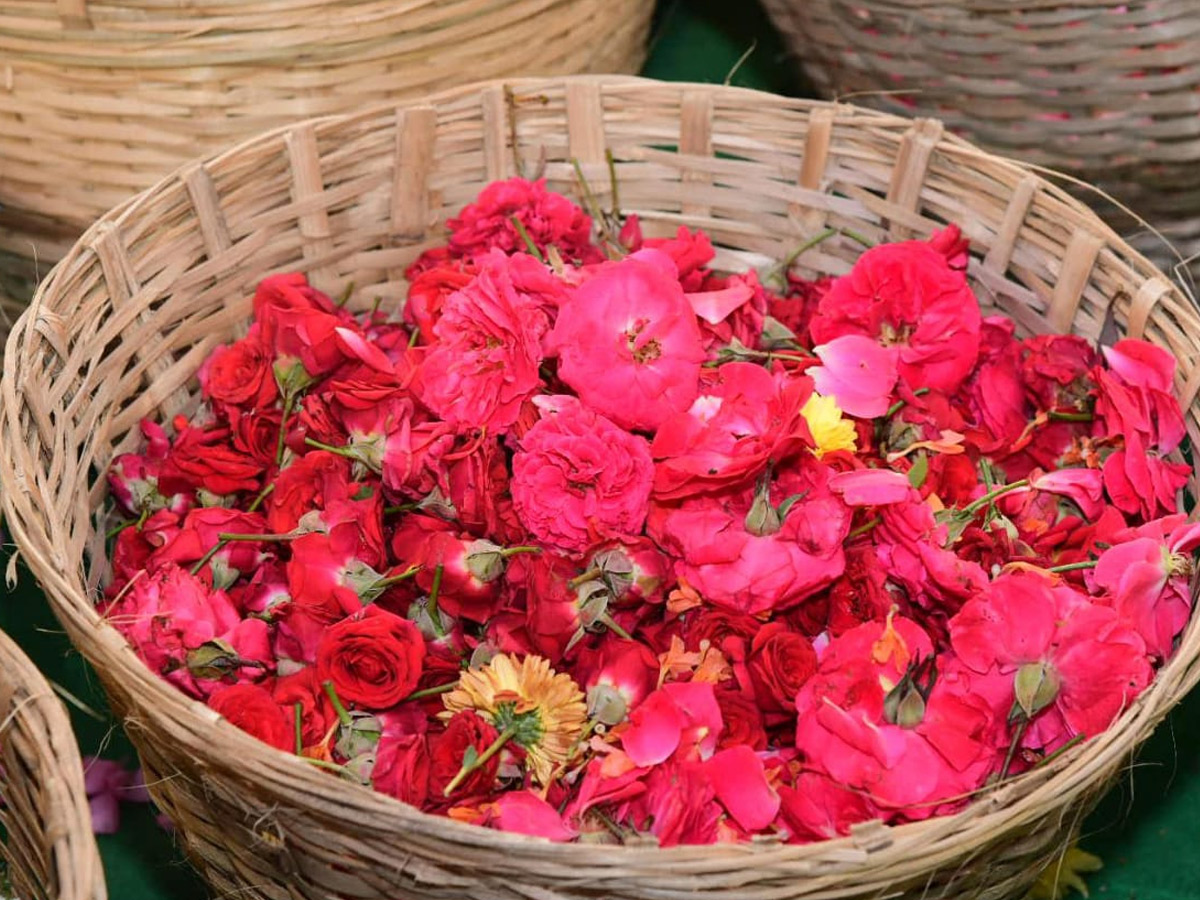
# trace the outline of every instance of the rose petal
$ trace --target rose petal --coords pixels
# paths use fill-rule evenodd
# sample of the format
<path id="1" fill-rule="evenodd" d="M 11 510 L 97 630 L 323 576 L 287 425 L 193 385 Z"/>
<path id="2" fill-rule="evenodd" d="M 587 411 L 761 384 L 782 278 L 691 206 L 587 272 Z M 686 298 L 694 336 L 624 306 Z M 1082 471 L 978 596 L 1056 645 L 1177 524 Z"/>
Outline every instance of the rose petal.
<path id="1" fill-rule="evenodd" d="M 767 781 L 763 762 L 749 746 L 742 744 L 718 752 L 705 765 L 718 799 L 741 826 L 748 831 L 756 831 L 771 825 L 780 809 L 780 797 Z"/>
<path id="2" fill-rule="evenodd" d="M 558 812 L 548 803 L 529 790 L 502 794 L 495 804 L 497 812 L 494 821 L 495 827 L 501 830 L 546 838 L 552 841 L 568 841 L 577 836 L 577 832 L 567 826 Z"/>
<path id="3" fill-rule="evenodd" d="M 743 283 L 719 290 L 689 293 L 685 295 L 697 316 L 712 325 L 718 325 L 754 295 L 752 289 Z"/>
<path id="4" fill-rule="evenodd" d="M 630 726 L 622 735 L 622 744 L 626 754 L 639 767 L 656 765 L 666 760 L 678 747 L 686 719 L 674 702 L 667 694 L 660 690 L 654 692 L 630 714 Z"/>
<path id="5" fill-rule="evenodd" d="M 871 338 L 856 334 L 846 334 L 814 348 L 814 352 L 823 364 L 806 371 L 813 379 L 817 392 L 826 396 L 833 396 L 842 410 L 850 415 L 862 418 L 872 418 L 883 415 L 890 407 L 891 393 L 897 379 L 899 357 L 894 348 L 883 346 Z"/>
<path id="6" fill-rule="evenodd" d="M 851 506 L 871 506 L 884 505 L 902 502 L 908 498 L 912 489 L 907 476 L 899 472 L 888 469 L 866 469 L 857 471 L 838 473 L 830 478 L 828 483 L 829 489 L 841 495 L 844 502 Z"/>

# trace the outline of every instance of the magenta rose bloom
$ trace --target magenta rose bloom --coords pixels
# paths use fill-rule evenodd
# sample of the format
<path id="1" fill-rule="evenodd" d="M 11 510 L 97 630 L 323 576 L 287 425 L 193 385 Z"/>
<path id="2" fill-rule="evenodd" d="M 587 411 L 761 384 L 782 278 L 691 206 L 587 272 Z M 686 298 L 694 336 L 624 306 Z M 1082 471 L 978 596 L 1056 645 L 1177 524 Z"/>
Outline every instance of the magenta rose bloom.
<path id="1" fill-rule="evenodd" d="M 577 393 L 583 402 L 625 429 L 652 431 L 672 415 L 688 410 L 698 393 L 698 379 L 705 356 L 698 320 L 680 284 L 673 260 L 659 250 L 645 250 L 617 262 L 604 265 L 573 292 L 560 311 L 550 342 L 559 354 L 558 376 Z"/>
<path id="2" fill-rule="evenodd" d="M 433 329 L 439 343 L 433 345 L 421 369 L 423 386 L 421 400 L 448 424 L 487 429 L 492 433 L 503 431 L 517 421 L 522 405 L 541 388 L 542 339 L 548 329 L 548 319 L 536 299 L 518 289 L 510 271 L 510 260 L 498 252 L 481 258 L 479 274 L 465 287 L 446 298 L 441 317 Z"/>
<path id="3" fill-rule="evenodd" d="M 514 456 L 511 489 L 516 516 L 540 544 L 567 552 L 581 551 L 603 539 L 632 538 L 640 533 L 646 517 L 653 474 L 653 463 L 647 441 L 620 428 L 567 395 L 537 398 L 542 417 L 521 439 L 520 449 Z"/>

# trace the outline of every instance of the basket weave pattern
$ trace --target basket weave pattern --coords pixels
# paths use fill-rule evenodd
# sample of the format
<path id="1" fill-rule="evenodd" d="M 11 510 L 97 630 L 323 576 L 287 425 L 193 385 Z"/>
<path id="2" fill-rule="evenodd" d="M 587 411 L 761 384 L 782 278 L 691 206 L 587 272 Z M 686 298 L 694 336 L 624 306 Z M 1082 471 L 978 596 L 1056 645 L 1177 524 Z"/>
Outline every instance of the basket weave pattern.
<path id="1" fill-rule="evenodd" d="M 1200 625 L 1193 621 L 1175 658 L 1110 731 L 988 794 L 958 815 L 894 828 L 868 822 L 845 839 L 807 846 L 753 845 L 659 849 L 555 844 L 427 816 L 390 798 L 346 784 L 250 737 L 151 674 L 92 604 L 106 576 L 103 472 L 114 456 L 139 445 L 138 420 L 195 408 L 197 367 L 213 346 L 246 328 L 254 284 L 269 272 L 304 270 L 317 287 L 337 295 L 351 282 L 356 308 L 402 301 L 404 266 L 441 238 L 443 224 L 493 179 L 543 168 L 551 188 L 579 195 L 571 160 L 577 160 L 603 206 L 613 202 L 604 151 L 614 155 L 620 207 L 641 217 L 647 235 L 671 234 L 680 223 L 709 233 L 725 268 L 767 265 L 828 228 L 850 230 L 874 242 L 924 235 L 952 220 L 962 226 L 974 250 L 969 275 L 987 313 L 1006 312 L 1024 332 L 1073 331 L 1094 339 L 1109 329 L 1164 345 L 1181 360 L 1178 388 L 1192 441 L 1200 437 L 1200 318 L 1185 298 L 1082 205 L 1031 172 L 943 134 L 940 123 L 729 88 L 584 77 L 485 84 L 455 90 L 399 110 L 311 122 L 270 133 L 184 171 L 99 220 L 41 287 L 8 342 L 0 400 L 0 490 L 15 538 L 73 640 L 97 669 L 141 756 L 156 798 L 178 827 L 184 846 L 216 892 L 266 900 L 440 898 L 483 900 L 653 900 L 911 897 L 1002 898 L 1019 897 L 1044 863 L 1061 851 L 1103 789 L 1180 696 L 1200 678 Z M 807 277 L 847 272 L 862 246 L 838 235 L 803 253 L 796 268 Z"/>
<path id="2" fill-rule="evenodd" d="M 843 97 L 891 112 L 938 116 L 952 129 L 990 149 L 1028 162 L 1074 173 L 1109 192 L 1157 226 L 1182 237 L 1200 233 L 1200 6 L 1191 0 L 829 0 L 763 0 L 811 81 L 827 97 Z"/>
<path id="3" fill-rule="evenodd" d="M 23 900 L 106 900 L 106 892 L 101 864 L 94 838 L 77 744 L 64 707 L 35 666 L 7 635 L 0 632 L 0 793 L 0 820 L 7 835 L 0 849 L 13 890 Z"/>
<path id="4" fill-rule="evenodd" d="M 374 103 L 391 102 L 474 80 L 515 75 L 638 71 L 644 58 L 653 0 L 200 0 L 184 3 L 137 0 L 0 0 L 0 197 L 0 248 L 53 263 L 94 219 L 190 159 L 293 120 L 356 111 Z"/>

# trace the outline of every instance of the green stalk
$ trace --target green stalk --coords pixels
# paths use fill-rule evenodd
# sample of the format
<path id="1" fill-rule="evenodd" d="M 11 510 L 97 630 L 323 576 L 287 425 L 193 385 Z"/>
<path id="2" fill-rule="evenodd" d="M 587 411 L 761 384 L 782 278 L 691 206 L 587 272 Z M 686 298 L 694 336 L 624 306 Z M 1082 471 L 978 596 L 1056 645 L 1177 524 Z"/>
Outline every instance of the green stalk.
<path id="1" fill-rule="evenodd" d="M 975 513 L 989 505 L 1001 496 L 1026 487 L 1030 484 L 1028 479 L 1021 479 L 998 487 L 964 507 L 961 512 L 967 514 Z"/>
<path id="2" fill-rule="evenodd" d="M 524 225 L 516 215 L 511 215 L 510 220 L 525 244 L 527 252 L 543 264 L 546 262 L 545 257 L 530 236 Z"/>
<path id="3" fill-rule="evenodd" d="M 302 715 L 302 703 L 298 702 L 293 704 L 294 714 L 294 727 L 295 755 L 301 756 L 303 748 L 302 727 L 301 717 Z"/>
<path id="4" fill-rule="evenodd" d="M 335 709 L 340 723 L 343 727 L 350 727 L 353 722 L 352 718 L 340 700 L 333 685 L 332 681 L 326 680 L 322 686 Z"/>
<path id="5" fill-rule="evenodd" d="M 444 563 L 438 563 L 435 569 L 428 599 L 427 610 L 430 616 L 432 627 L 439 638 L 446 638 L 446 631 L 441 622 L 438 607 L 438 598 L 440 594 L 440 589 L 444 573 Z"/>
<path id="6" fill-rule="evenodd" d="M 470 765 L 463 765 L 460 770 L 444 790 L 443 795 L 447 797 L 471 774 L 487 763 L 516 734 L 516 725 L 511 725 L 500 733 L 494 742 Z"/>

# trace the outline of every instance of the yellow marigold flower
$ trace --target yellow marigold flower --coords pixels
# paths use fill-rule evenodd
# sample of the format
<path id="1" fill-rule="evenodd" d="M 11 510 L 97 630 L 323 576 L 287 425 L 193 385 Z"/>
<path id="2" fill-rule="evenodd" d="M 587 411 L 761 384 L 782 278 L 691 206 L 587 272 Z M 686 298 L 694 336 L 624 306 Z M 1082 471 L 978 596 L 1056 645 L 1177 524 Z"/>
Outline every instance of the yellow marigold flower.
<path id="1" fill-rule="evenodd" d="M 856 449 L 856 432 L 853 422 L 843 418 L 841 409 L 837 405 L 835 398 L 814 392 L 801 408 L 801 413 L 807 423 L 815 444 L 814 454 L 819 458 L 825 454 L 840 450 L 847 450 L 853 453 Z"/>
<path id="2" fill-rule="evenodd" d="M 484 667 L 463 671 L 456 688 L 443 696 L 445 711 L 440 715 L 446 719 L 463 710 L 474 710 L 526 752 L 527 763 L 536 781 L 543 786 L 548 783 L 556 766 L 570 759 L 582 735 L 587 719 L 587 711 L 584 694 L 568 674 L 555 672 L 545 658 L 531 655 L 517 661 L 511 654 L 498 654 Z"/>

